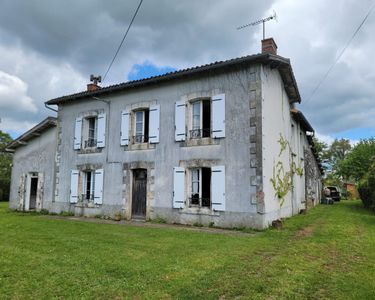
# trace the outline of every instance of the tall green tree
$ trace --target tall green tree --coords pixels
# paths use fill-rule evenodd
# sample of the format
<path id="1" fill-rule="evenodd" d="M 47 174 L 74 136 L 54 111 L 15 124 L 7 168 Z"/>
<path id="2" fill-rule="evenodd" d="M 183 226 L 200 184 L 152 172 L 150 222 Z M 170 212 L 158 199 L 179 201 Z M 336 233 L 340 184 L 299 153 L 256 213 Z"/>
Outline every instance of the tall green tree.
<path id="1" fill-rule="evenodd" d="M 12 141 L 12 139 L 9 134 L 5 133 L 0 130 L 0 201 L 8 200 L 9 199 L 9 195 L 11 175 L 11 168 L 12 158 L 11 154 L 7 153 L 5 150 L 6 146 Z"/>
<path id="2" fill-rule="evenodd" d="M 343 161 L 340 162 L 338 167 L 340 171 L 345 177 L 354 179 L 356 182 L 360 181 L 364 177 L 365 177 L 369 170 L 373 162 L 375 155 L 375 138 L 368 138 L 370 139 L 361 140 L 346 157 Z"/>

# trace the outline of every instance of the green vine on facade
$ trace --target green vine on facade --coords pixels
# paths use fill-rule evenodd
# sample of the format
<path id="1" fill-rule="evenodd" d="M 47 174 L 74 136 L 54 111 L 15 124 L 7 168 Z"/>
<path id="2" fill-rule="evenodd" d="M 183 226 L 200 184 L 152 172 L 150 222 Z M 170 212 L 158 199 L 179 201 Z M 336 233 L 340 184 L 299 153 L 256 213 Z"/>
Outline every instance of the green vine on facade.
<path id="1" fill-rule="evenodd" d="M 293 152 L 289 142 L 280 133 L 280 137 L 278 141 L 280 146 L 279 159 L 277 162 L 274 162 L 273 171 L 273 175 L 270 180 L 275 191 L 275 195 L 279 201 L 280 207 L 284 204 L 286 195 L 294 188 L 293 182 L 293 178 L 294 174 L 299 175 L 297 176 L 302 177 L 304 173 L 304 170 L 300 163 L 298 167 L 294 160 L 295 155 Z M 280 159 L 282 155 L 287 148 L 290 154 L 290 161 L 289 170 L 285 171 L 285 168 L 282 161 Z"/>

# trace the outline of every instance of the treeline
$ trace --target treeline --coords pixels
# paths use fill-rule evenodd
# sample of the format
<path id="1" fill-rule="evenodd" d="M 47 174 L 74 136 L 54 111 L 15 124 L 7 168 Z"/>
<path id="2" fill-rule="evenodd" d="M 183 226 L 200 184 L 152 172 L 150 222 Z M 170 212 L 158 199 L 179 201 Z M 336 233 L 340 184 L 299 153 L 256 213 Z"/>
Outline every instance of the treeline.
<path id="1" fill-rule="evenodd" d="M 7 201 L 9 198 L 10 187 L 11 175 L 11 168 L 12 158 L 11 154 L 7 153 L 5 150 L 6 146 L 12 141 L 12 139 L 9 134 L 5 133 L 0 130 L 0 201 Z"/>
<path id="2" fill-rule="evenodd" d="M 365 207 L 375 210 L 375 138 L 362 139 L 360 142 L 353 146 L 351 145 L 349 140 L 346 139 L 336 140 L 329 146 L 321 141 L 315 140 L 319 153 L 320 158 L 324 163 L 326 171 L 325 185 L 333 185 L 343 187 L 345 182 L 352 182 L 356 184 L 359 193 Z"/>

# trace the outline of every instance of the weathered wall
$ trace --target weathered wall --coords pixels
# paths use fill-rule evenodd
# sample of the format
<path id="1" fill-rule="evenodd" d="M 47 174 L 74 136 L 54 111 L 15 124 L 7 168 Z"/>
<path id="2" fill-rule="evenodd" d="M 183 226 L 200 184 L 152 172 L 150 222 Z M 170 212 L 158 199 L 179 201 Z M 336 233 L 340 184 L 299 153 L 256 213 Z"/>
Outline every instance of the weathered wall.
<path id="1" fill-rule="evenodd" d="M 23 209 L 20 205 L 20 199 L 24 199 L 27 188 L 27 177 L 31 172 L 39 173 L 39 184 L 43 184 L 38 187 L 39 199 L 36 200 L 42 204 L 36 209 L 39 210 L 43 208 L 50 209 L 53 199 L 55 160 L 57 133 L 56 128 L 51 128 L 46 130 L 43 134 L 29 141 L 27 145 L 21 146 L 17 148 L 13 156 L 12 176 L 11 181 L 10 201 L 9 205 L 11 209 Z"/>
<path id="2" fill-rule="evenodd" d="M 292 196 L 290 192 L 285 197 L 284 203 L 280 210 L 280 204 L 270 180 L 273 176 L 273 169 L 280 160 L 286 173 L 289 169 L 291 156 L 288 146 L 279 157 L 280 149 L 280 134 L 286 141 L 291 141 L 292 132 L 291 131 L 291 120 L 289 100 L 284 88 L 282 80 L 277 69 L 271 69 L 270 67 L 264 66 L 262 69 L 262 93 L 263 97 L 262 108 L 262 127 L 263 149 L 263 183 L 265 202 L 265 208 L 266 218 L 265 222 L 270 222 L 281 217 L 291 216 L 293 208 Z"/>
<path id="3" fill-rule="evenodd" d="M 263 167 L 263 185 L 266 208 L 265 225 L 270 224 L 272 220 L 297 214 L 302 210 L 306 208 L 311 192 L 316 205 L 320 187 L 320 173 L 315 159 L 312 155 L 305 131 L 298 122 L 294 120 L 290 112 L 291 106 L 285 91 L 283 82 L 277 70 L 266 67 L 262 67 L 262 95 L 263 99 L 262 111 Z M 285 172 L 291 171 L 292 163 L 304 173 L 302 174 L 293 173 L 292 181 L 293 187 L 284 198 L 284 202 L 280 210 L 280 203 L 278 199 L 275 195 L 275 190 L 271 183 L 271 179 L 277 171 L 277 164 L 279 161 L 282 165 Z M 280 156 L 281 146 L 279 142 L 281 135 L 288 144 Z"/>
<path id="4" fill-rule="evenodd" d="M 206 224 L 212 222 L 221 226 L 262 226 L 261 215 L 257 214 L 257 202 L 255 196 L 258 187 L 250 181 L 256 179 L 257 153 L 255 146 L 262 147 L 255 142 L 256 127 L 255 120 L 251 120 L 251 114 L 255 115 L 255 105 L 250 99 L 261 99 L 259 66 L 252 66 L 244 70 L 227 70 L 225 74 L 214 74 L 204 77 L 187 78 L 170 82 L 128 91 L 102 98 L 110 101 L 110 104 L 92 99 L 60 106 L 58 119 L 59 127 L 59 138 L 57 159 L 56 199 L 54 210 L 73 210 L 69 203 L 70 181 L 70 171 L 84 164 L 96 164 L 104 167 L 104 189 L 103 204 L 94 211 L 111 214 L 121 211 L 125 215 L 129 215 L 128 204 L 130 200 L 129 173 L 129 164 L 140 162 L 151 164 L 154 178 L 148 185 L 151 192 L 150 207 L 147 215 L 152 218 L 160 216 L 170 221 L 185 223 L 201 222 Z M 172 209 L 173 177 L 173 167 L 186 165 L 198 159 L 203 163 L 214 160 L 216 165 L 226 165 L 226 212 L 203 213 L 194 208 Z M 175 101 L 193 99 L 199 97 L 209 97 L 225 92 L 226 100 L 226 137 L 215 141 L 212 145 L 202 146 L 192 146 L 188 144 L 174 141 L 174 107 Z M 160 104 L 160 143 L 148 150 L 126 150 L 120 146 L 120 134 L 121 110 L 143 102 Z M 97 153 L 86 154 L 73 150 L 73 140 L 75 119 L 79 114 L 92 110 L 105 112 L 107 117 L 106 140 L 106 147 Z"/>

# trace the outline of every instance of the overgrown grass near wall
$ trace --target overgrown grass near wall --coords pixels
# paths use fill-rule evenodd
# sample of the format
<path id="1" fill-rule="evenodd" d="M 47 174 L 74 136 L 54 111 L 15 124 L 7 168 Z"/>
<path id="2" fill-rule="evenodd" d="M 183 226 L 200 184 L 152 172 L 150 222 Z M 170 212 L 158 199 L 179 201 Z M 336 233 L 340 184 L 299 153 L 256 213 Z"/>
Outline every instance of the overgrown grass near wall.
<path id="1" fill-rule="evenodd" d="M 181 299 L 231 299 L 236 297 L 250 299 L 375 299 L 375 215 L 363 209 L 359 201 L 343 201 L 330 206 L 321 205 L 304 215 L 300 215 L 288 220 L 282 230 L 269 230 L 254 234 L 216 234 L 171 228 L 154 228 L 125 225 L 101 224 L 60 219 L 37 215 L 8 212 L 5 202 L 0 204 L 0 299 L 96 298 Z"/>

